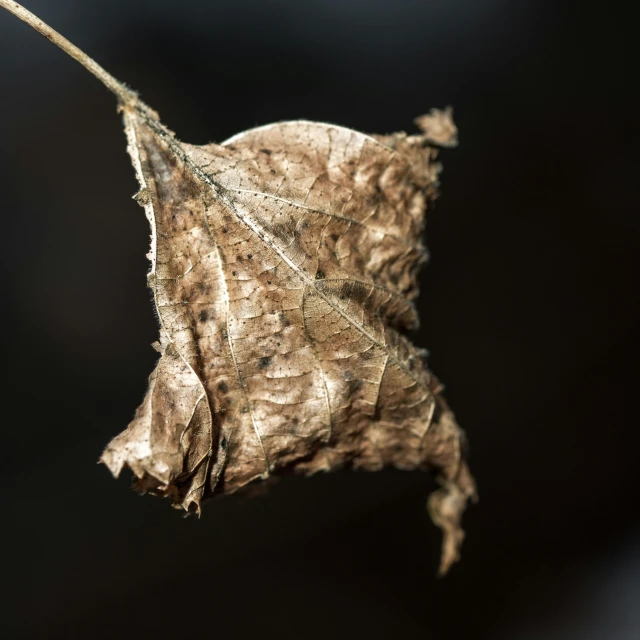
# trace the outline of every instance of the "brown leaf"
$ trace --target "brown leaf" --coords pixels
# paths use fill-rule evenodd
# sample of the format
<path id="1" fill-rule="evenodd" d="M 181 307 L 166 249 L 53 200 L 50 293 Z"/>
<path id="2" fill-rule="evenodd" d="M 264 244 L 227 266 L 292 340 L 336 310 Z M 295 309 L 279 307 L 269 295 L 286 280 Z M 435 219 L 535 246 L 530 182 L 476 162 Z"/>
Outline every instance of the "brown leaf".
<path id="1" fill-rule="evenodd" d="M 400 332 L 416 326 L 417 267 L 426 259 L 422 237 L 425 210 L 435 198 L 439 166 L 427 136 L 369 136 L 333 125 L 301 121 L 277 123 L 242 133 L 222 144 L 199 147 L 181 143 L 148 113 L 125 106 L 124 116 L 130 154 L 142 188 L 137 200 L 144 206 L 152 229 L 149 282 L 160 323 L 160 360 L 151 378 L 148 393 L 129 428 L 111 442 L 101 458 L 116 476 L 127 465 L 135 472 L 139 489 L 170 496 L 175 506 L 199 512 L 202 500 L 210 495 L 233 492 L 254 481 L 283 473 L 313 473 L 346 467 L 373 471 L 389 466 L 405 469 L 433 468 L 440 474 L 447 497 L 432 503 L 433 518 L 445 530 L 443 569 L 456 559 L 461 536 L 459 517 L 475 489 L 461 454 L 463 435 L 440 394 L 440 383 L 425 367 L 424 356 Z"/>
<path id="2" fill-rule="evenodd" d="M 427 256 L 422 241 L 425 211 L 436 197 L 439 169 L 434 146 L 454 146 L 456 133 L 449 108 L 416 119 L 424 135 L 370 136 L 333 125 L 301 121 L 277 123 L 241 133 L 221 145 L 193 146 L 180 142 L 136 95 L 59 34 L 14 1 L 0 0 L 0 4 L 75 58 L 117 95 L 123 113 L 129 151 L 141 188 L 135 199 L 144 207 L 152 229 L 149 280 L 160 324 L 159 361 L 149 380 L 149 391 L 128 428 L 108 445 L 101 459 L 116 477 L 126 465 L 134 472 L 138 489 L 170 497 L 175 507 L 200 513 L 202 501 L 209 496 L 237 491 L 253 482 L 286 473 L 310 474 L 344 467 L 372 471 L 387 467 L 435 470 L 442 486 L 429 500 L 429 511 L 444 533 L 441 574 L 457 559 L 463 536 L 460 520 L 468 499 L 475 497 L 475 486 L 463 456 L 464 435 L 442 397 L 440 384 L 425 366 L 425 352 L 413 346 L 401 332 L 419 323 L 412 301 L 418 294 L 416 272 Z"/>

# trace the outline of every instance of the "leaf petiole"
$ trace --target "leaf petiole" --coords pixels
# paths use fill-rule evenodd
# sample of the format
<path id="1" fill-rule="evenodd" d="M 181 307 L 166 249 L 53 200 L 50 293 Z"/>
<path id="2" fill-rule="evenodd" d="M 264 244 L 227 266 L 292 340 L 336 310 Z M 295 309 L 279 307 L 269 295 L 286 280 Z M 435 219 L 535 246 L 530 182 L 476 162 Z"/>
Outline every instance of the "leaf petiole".
<path id="1" fill-rule="evenodd" d="M 77 61 L 98 79 L 118 98 L 120 104 L 130 106 L 137 106 L 141 104 L 136 92 L 132 90 L 112 76 L 101 66 L 79 48 L 35 15 L 18 3 L 11 0 L 0 0 L 0 6 L 24 22 L 61 49 L 68 55 Z"/>

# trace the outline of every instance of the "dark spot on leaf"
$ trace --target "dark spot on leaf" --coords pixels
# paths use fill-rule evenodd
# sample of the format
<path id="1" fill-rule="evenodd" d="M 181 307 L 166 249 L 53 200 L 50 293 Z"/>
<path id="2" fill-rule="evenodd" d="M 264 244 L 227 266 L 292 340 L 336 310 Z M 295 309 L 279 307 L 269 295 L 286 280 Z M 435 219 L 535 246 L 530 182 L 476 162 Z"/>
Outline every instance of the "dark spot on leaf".
<path id="1" fill-rule="evenodd" d="M 376 355 L 375 350 L 374 348 L 370 348 L 366 350 L 362 352 L 361 352 L 360 356 L 362 360 L 369 360 L 375 356 Z"/>
<path id="2" fill-rule="evenodd" d="M 264 225 L 267 231 L 276 238 L 285 244 L 289 245 L 295 241 L 298 233 L 296 219 L 292 216 L 286 216 L 278 216 L 279 221 Z"/>
<path id="3" fill-rule="evenodd" d="M 261 357 L 258 362 L 258 367 L 263 370 L 269 367 L 271 363 L 272 359 L 270 356 L 264 356 L 266 357 Z"/>
<path id="4" fill-rule="evenodd" d="M 201 310 L 198 316 L 199 321 L 201 322 L 205 322 L 207 321 L 209 317 L 208 310 L 204 309 L 205 310 Z"/>
<path id="5" fill-rule="evenodd" d="M 281 320 L 283 325 L 286 327 L 290 326 L 291 324 L 290 320 L 288 318 L 283 311 L 280 311 L 278 315 L 280 320 Z"/>
<path id="6" fill-rule="evenodd" d="M 340 299 L 348 298 L 348 299 L 357 303 L 361 303 L 366 299 L 369 294 L 368 288 L 360 282 L 349 281 L 345 281 L 341 287 L 340 294 L 341 292 Z"/>
<path id="7" fill-rule="evenodd" d="M 223 380 L 218 383 L 217 387 L 222 393 L 226 393 L 228 391 L 228 387 L 227 383 Z"/>
<path id="8" fill-rule="evenodd" d="M 318 270 L 315 277 L 316 279 L 321 280 L 325 278 L 325 275 L 323 271 L 319 270 Z"/>

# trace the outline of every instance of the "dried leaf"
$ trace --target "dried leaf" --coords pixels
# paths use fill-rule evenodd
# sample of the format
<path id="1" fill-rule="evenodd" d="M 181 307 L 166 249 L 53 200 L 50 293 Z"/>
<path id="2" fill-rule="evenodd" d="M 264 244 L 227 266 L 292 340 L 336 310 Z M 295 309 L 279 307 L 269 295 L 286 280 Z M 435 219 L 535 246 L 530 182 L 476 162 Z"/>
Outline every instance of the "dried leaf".
<path id="1" fill-rule="evenodd" d="M 149 392 L 129 428 L 109 444 L 102 458 L 116 476 L 125 465 L 133 469 L 141 489 L 170 496 L 176 506 L 197 511 L 207 495 L 232 492 L 253 481 L 286 472 L 307 474 L 347 467 L 374 471 L 390 465 L 401 469 L 434 468 L 441 474 L 448 497 L 432 502 L 435 519 L 447 531 L 446 566 L 456 557 L 460 534 L 457 520 L 474 488 L 461 455 L 462 434 L 441 396 L 439 381 L 425 368 L 423 355 L 399 331 L 417 326 L 417 316 L 411 301 L 417 294 L 416 272 L 426 255 L 421 239 L 425 207 L 435 198 L 439 165 L 434 161 L 437 153 L 425 136 L 400 134 L 373 137 L 332 125 L 300 121 L 274 124 L 240 134 L 223 144 L 198 147 L 181 143 L 146 113 L 123 107 L 129 150 L 142 189 L 139 197 L 152 227 L 151 270 L 148 277 L 160 323 L 160 361 L 150 380 Z"/>
<path id="2" fill-rule="evenodd" d="M 418 326 L 413 301 L 418 294 L 417 271 L 427 255 L 422 242 L 424 214 L 436 197 L 439 169 L 436 146 L 454 145 L 456 131 L 449 109 L 416 119 L 423 135 L 370 136 L 334 125 L 301 121 L 277 123 L 244 132 L 219 145 L 193 146 L 181 142 L 159 122 L 158 115 L 100 68 L 89 68 L 119 96 L 130 154 L 141 188 L 136 198 L 144 208 L 152 229 L 149 280 L 160 326 L 159 359 L 144 400 L 128 428 L 108 445 L 101 459 L 116 477 L 126 465 L 134 472 L 138 489 L 170 497 L 175 507 L 198 512 L 205 497 L 235 491 L 270 476 L 287 473 L 307 474 L 344 468 L 373 471 L 388 467 L 435 470 L 443 487 L 428 501 L 431 515 L 444 532 L 442 573 L 457 559 L 463 535 L 459 522 L 468 499 L 475 496 L 474 483 L 463 457 L 464 436 L 441 395 L 441 385 L 425 366 L 425 352 L 413 346 L 401 332 Z"/>

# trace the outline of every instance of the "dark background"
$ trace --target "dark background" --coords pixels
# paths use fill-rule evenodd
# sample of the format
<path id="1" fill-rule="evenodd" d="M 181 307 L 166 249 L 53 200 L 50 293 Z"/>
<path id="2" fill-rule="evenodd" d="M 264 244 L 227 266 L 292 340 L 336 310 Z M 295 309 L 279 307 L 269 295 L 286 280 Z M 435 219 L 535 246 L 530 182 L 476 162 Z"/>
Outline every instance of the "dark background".
<path id="1" fill-rule="evenodd" d="M 637 107 L 628 94 L 633 74 L 626 16 L 612 3 L 469 0 L 181 0 L 26 0 L 30 8 L 143 95 L 181 139 L 194 143 L 218 142 L 248 127 L 276 120 L 303 118 L 333 122 L 370 132 L 412 131 L 412 118 L 434 106 L 454 105 L 461 145 L 444 153 L 443 194 L 428 221 L 427 238 L 433 259 L 422 274 L 421 327 L 414 340 L 431 351 L 430 365 L 447 386 L 447 397 L 468 434 L 482 501 L 467 513 L 464 558 L 443 581 L 434 578 L 441 539 L 424 512 L 425 496 L 435 483 L 421 473 L 340 474 L 283 480 L 265 496 L 224 498 L 206 505 L 202 519 L 183 519 L 166 501 L 137 495 L 95 463 L 107 441 L 125 427 L 142 397 L 157 355 L 149 345 L 158 336 L 145 283 L 148 228 L 142 210 L 130 199 L 137 189 L 114 99 L 85 70 L 10 15 L 0 11 L 0 173 L 3 365 L 2 416 L 3 581 L 11 594 L 1 621 L 11 638 L 122 638 L 183 637 L 379 638 L 620 639 L 640 637 L 640 546 L 636 318 L 630 307 L 637 295 L 638 207 Z"/>

